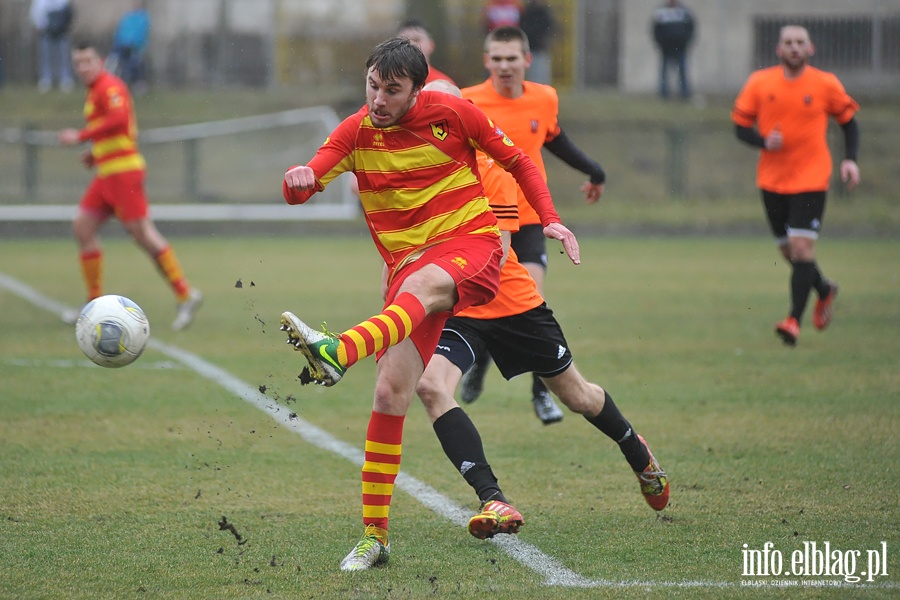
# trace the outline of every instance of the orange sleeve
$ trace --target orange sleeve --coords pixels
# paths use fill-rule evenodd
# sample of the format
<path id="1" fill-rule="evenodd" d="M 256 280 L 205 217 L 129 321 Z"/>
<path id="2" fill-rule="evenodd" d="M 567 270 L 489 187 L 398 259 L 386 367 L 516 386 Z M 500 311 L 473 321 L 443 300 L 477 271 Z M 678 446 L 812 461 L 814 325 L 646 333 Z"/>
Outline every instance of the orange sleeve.
<path id="1" fill-rule="evenodd" d="M 839 124 L 843 125 L 850 121 L 859 109 L 859 105 L 847 92 L 837 77 L 829 73 L 828 80 L 830 84 L 829 88 L 830 92 L 828 100 L 828 111 L 836 120 Z"/>
<path id="2" fill-rule="evenodd" d="M 756 122 L 758 111 L 758 106 L 756 89 L 758 80 L 758 76 L 755 72 L 746 82 L 736 99 L 731 112 L 731 119 L 737 125 L 744 127 L 753 127 Z"/>
<path id="3" fill-rule="evenodd" d="M 489 204 L 497 219 L 499 229 L 503 231 L 515 232 L 519 230 L 517 195 L 517 185 L 512 175 L 503 169 L 483 153 L 478 152 L 477 158 L 479 171 Z"/>

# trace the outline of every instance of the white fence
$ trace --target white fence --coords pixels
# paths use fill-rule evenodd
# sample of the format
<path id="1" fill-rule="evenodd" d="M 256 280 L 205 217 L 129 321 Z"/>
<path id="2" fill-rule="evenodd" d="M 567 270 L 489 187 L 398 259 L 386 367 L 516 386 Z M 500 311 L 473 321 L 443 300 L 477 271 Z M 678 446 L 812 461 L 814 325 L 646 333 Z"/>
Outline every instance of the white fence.
<path id="1" fill-rule="evenodd" d="M 164 221 L 229 221 L 342 220 L 355 218 L 359 213 L 358 202 L 348 177 L 341 177 L 302 209 L 286 205 L 281 195 L 280 181 L 286 167 L 307 162 L 326 137 L 339 124 L 339 116 L 329 107 L 321 106 L 227 120 L 151 129 L 141 132 L 139 142 L 148 163 L 147 186 L 154 219 Z M 91 175 L 79 169 L 76 151 L 59 146 L 55 132 L 24 129 L 0 130 L 0 145 L 6 145 L 5 152 L 17 146 L 21 149 L 19 163 L 8 169 L 8 174 L 21 173 L 20 177 L 3 177 L 0 183 L 0 221 L 58 221 L 71 219 L 81 194 Z"/>

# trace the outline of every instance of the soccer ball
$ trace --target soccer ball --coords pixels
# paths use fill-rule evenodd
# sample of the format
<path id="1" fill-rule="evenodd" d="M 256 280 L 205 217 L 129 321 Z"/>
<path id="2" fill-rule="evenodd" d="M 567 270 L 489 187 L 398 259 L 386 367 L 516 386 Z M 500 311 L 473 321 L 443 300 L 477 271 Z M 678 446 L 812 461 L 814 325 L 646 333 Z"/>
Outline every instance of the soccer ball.
<path id="1" fill-rule="evenodd" d="M 118 368 L 131 364 L 141 355 L 148 341 L 150 332 L 149 321 L 140 307 L 130 299 L 116 295 L 105 295 L 90 301 L 82 310 L 76 322 L 75 329 L 77 343 L 86 356 L 95 363 L 103 367 Z"/>

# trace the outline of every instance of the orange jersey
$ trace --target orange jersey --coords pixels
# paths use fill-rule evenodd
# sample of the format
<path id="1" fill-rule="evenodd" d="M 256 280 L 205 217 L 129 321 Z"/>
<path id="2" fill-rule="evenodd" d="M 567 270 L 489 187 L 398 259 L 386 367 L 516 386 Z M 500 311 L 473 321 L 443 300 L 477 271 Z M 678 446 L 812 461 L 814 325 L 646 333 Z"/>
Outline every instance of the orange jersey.
<path id="1" fill-rule="evenodd" d="M 423 249 L 446 240 L 474 234 L 499 235 L 496 218 L 490 208 L 476 167 L 476 150 L 482 150 L 491 155 L 497 163 L 515 174 L 519 185 L 528 187 L 546 222 L 559 222 L 549 194 L 532 162 L 473 104 L 446 93 L 422 91 L 413 106 L 394 126 L 374 128 L 365 106 L 339 125 L 309 163 L 317 178 L 316 190 L 320 190 L 341 173 L 351 171 L 356 174 L 360 199 L 372 237 L 388 268 L 392 271 Z M 284 182 L 283 193 L 288 204 L 299 204 L 307 201 L 314 193 L 291 190 Z"/>
<path id="2" fill-rule="evenodd" d="M 783 67 L 779 65 L 759 70 L 753 73 L 736 99 L 731 115 L 734 123 L 743 127 L 756 126 L 763 138 L 776 129 L 782 131 L 783 147 L 776 151 L 761 150 L 757 170 L 757 186 L 764 190 L 785 194 L 828 190 L 832 168 L 832 161 L 826 138 L 829 115 L 842 125 L 851 120 L 859 108 L 857 102 L 849 96 L 835 75 L 807 65 L 799 77 L 792 79 L 785 78 Z"/>
<path id="3" fill-rule="evenodd" d="M 499 290 L 495 298 L 487 304 L 472 306 L 460 312 L 457 316 L 486 320 L 521 314 L 542 304 L 544 300 L 538 292 L 536 284 L 525 267 L 519 262 L 513 249 L 509 247 L 509 254 L 501 270 Z M 512 176 L 496 165 L 487 157 L 479 152 L 478 161 L 479 171 L 492 209 L 495 213 L 501 230 L 513 232 L 518 231 L 519 225 L 517 214 L 517 186 Z"/>
<path id="4" fill-rule="evenodd" d="M 493 121 L 530 157 L 538 167 L 546 182 L 547 178 L 541 152 L 544 143 L 553 139 L 559 134 L 558 113 L 559 102 L 556 90 L 551 86 L 530 82 L 523 82 L 524 94 L 518 98 L 512 99 L 506 98 L 497 93 L 491 81 L 487 80 L 481 84 L 461 89 L 463 97 L 471 100 Z M 520 190 L 518 194 L 519 217 L 521 225 L 541 223 L 539 217 L 528 203 Z"/>
<path id="5" fill-rule="evenodd" d="M 126 84 L 109 72 L 103 71 L 89 87 L 84 108 L 84 115 L 87 125 L 79 133 L 79 141 L 92 141 L 92 154 L 97 175 L 102 177 L 118 173 L 145 169 L 145 162 L 137 147 L 138 128 L 132 100 Z"/>

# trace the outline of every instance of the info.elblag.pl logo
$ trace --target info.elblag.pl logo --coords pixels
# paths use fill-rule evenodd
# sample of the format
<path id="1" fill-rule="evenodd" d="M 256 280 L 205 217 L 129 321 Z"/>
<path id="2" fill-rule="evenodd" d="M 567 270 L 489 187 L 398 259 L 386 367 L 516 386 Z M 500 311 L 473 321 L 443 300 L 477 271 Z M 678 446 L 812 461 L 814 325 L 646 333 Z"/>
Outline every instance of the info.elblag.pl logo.
<path id="1" fill-rule="evenodd" d="M 873 582 L 877 579 L 888 576 L 887 542 L 883 540 L 878 548 L 863 550 L 844 550 L 834 547 L 827 541 L 820 544 L 814 541 L 804 541 L 801 548 L 795 549 L 787 556 L 771 542 L 766 542 L 761 549 L 751 549 L 747 543 L 742 545 L 742 577 L 757 577 L 798 578 L 792 581 L 785 579 L 778 583 L 771 581 L 771 585 L 827 585 L 827 578 L 841 578 L 845 583 Z M 820 578 L 818 584 L 800 579 L 808 577 Z M 767 583 L 742 581 L 742 585 L 767 585 Z M 837 584 L 841 580 L 830 580 Z"/>

